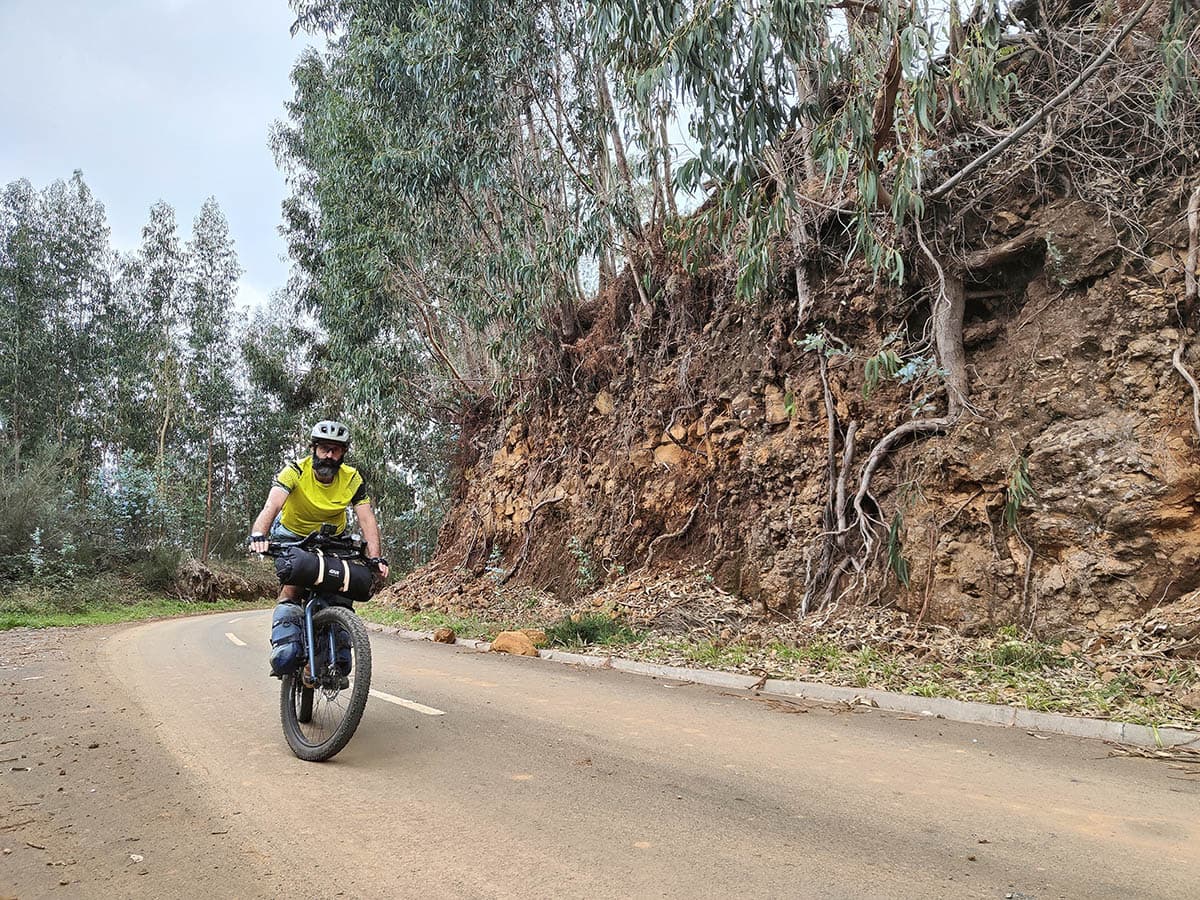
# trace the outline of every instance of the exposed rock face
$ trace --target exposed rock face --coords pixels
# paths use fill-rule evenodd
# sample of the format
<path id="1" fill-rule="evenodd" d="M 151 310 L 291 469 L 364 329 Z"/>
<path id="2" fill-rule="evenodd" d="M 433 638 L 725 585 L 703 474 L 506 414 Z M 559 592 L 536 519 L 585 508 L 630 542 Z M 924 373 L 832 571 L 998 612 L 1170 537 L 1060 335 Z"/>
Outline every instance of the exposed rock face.
<path id="1" fill-rule="evenodd" d="M 1190 394 L 1170 362 L 1180 337 L 1174 322 L 1179 234 L 1152 267 L 1123 259 L 1114 235 L 1095 212 L 1075 203 L 1043 215 L 1049 238 L 1038 248 L 969 289 L 964 335 L 975 415 L 963 417 L 949 433 L 903 446 L 880 467 L 872 484 L 884 540 L 890 523 L 910 575 L 907 589 L 885 574 L 847 599 L 888 600 L 924 619 L 969 630 L 1034 620 L 1047 629 L 1131 619 L 1200 587 L 1200 462 L 1190 421 Z M 822 511 L 830 492 L 828 422 L 816 353 L 802 348 L 803 333 L 775 342 L 773 310 L 754 314 L 716 299 L 687 346 L 657 365 L 635 356 L 603 373 L 603 380 L 510 415 L 493 434 L 476 436 L 490 447 L 463 469 L 462 498 L 444 525 L 437 566 L 461 566 L 481 578 L 499 550 L 503 565 L 512 565 L 531 529 L 530 551 L 519 578 L 568 598 L 642 566 L 697 566 L 743 601 L 786 610 L 798 604 L 823 530 Z M 898 296 L 858 271 L 841 271 L 813 286 L 818 307 L 811 317 L 855 350 L 828 357 L 831 400 L 840 423 L 859 422 L 857 455 L 846 486 L 852 495 L 869 449 L 893 427 L 942 403 L 936 389 L 889 378 L 864 397 L 863 359 L 879 351 L 885 336 L 903 327 Z M 1004 522 L 1010 475 L 1019 459 L 1025 459 L 1034 491 L 1016 510 L 1016 529 Z M 1023 216 L 997 217 L 997 234 L 1020 232 Z M 559 496 L 566 499 L 537 511 L 539 502 Z"/>

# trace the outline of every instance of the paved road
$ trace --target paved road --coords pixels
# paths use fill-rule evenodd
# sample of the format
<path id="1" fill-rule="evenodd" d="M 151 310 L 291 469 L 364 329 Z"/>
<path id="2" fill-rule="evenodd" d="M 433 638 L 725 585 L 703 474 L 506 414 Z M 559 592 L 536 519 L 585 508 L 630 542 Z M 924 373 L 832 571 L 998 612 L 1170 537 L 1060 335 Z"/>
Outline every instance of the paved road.
<path id="1" fill-rule="evenodd" d="M 292 758 L 279 729 L 277 682 L 265 677 L 269 612 L 170 621 L 117 630 L 102 643 L 98 658 L 168 754 L 182 761 L 183 778 L 202 792 L 206 810 L 221 810 L 243 842 L 270 866 L 247 866 L 245 853 L 219 865 L 226 881 L 208 885 L 208 896 L 271 894 L 275 878 L 349 896 L 530 897 L 1195 897 L 1200 883 L 1200 782 L 1160 762 L 1107 757 L 1103 744 L 861 710 L 807 709 L 745 694 L 373 635 L 375 689 L 422 706 L 422 710 L 372 697 L 356 737 L 334 761 L 316 766 Z"/>

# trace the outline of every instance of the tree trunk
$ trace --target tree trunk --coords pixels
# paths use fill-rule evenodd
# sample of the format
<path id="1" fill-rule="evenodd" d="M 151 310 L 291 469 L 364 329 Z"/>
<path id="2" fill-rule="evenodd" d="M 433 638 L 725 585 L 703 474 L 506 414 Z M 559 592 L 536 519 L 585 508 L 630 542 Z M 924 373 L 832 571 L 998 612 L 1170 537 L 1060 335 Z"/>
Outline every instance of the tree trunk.
<path id="1" fill-rule="evenodd" d="M 676 200 L 672 169 L 671 146 L 669 139 L 667 125 L 667 112 L 663 110 L 659 119 L 659 127 L 661 143 L 662 159 L 666 199 L 671 217 L 677 220 L 679 216 Z"/>
<path id="2" fill-rule="evenodd" d="M 918 221 L 916 231 L 916 238 L 924 258 L 920 268 L 927 283 L 932 283 L 934 291 L 931 313 L 937 359 L 943 371 L 947 392 L 947 418 L 952 420 L 969 407 L 970 387 L 963 343 L 963 327 L 965 308 L 964 272 L 985 260 L 1010 252 L 1015 252 L 1014 247 L 1027 246 L 1030 239 L 1023 235 L 998 248 L 973 254 L 963 263 L 945 266 L 926 242 Z"/>
<path id="3" fill-rule="evenodd" d="M 208 441 L 207 468 L 207 488 L 204 537 L 201 558 L 202 562 L 208 563 L 211 533 L 211 518 L 213 494 L 213 430 L 211 426 Z"/>
<path id="4" fill-rule="evenodd" d="M 969 380 L 967 372 L 963 342 L 963 322 L 965 310 L 965 292 L 962 273 L 948 268 L 942 282 L 944 289 L 935 300 L 933 310 L 935 343 L 939 363 L 944 371 L 948 398 L 948 415 L 953 418 L 963 411 L 969 400 Z"/>
<path id="5" fill-rule="evenodd" d="M 607 73 L 601 68 L 597 73 L 597 80 L 603 106 L 608 122 L 617 169 L 625 192 L 631 207 L 631 213 L 636 221 L 632 223 L 634 236 L 640 236 L 641 230 L 640 214 L 636 210 L 633 182 L 625 151 L 624 143 L 607 79 Z"/>

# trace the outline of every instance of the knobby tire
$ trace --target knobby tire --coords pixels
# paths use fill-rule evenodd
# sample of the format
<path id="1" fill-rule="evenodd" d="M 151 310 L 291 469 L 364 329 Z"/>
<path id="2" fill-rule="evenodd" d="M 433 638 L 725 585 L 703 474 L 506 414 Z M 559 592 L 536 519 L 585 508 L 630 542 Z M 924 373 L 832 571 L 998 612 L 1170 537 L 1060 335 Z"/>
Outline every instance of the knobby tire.
<path id="1" fill-rule="evenodd" d="M 329 628 L 339 626 L 349 632 L 353 665 L 350 675 L 351 688 L 337 692 L 338 699 L 348 693 L 349 697 L 340 720 L 328 736 L 318 741 L 312 740 L 300 726 L 312 721 L 314 704 L 319 706 L 324 698 L 323 689 L 303 686 L 302 673 L 284 676 L 281 686 L 281 716 L 285 737 L 294 754 L 305 761 L 326 761 L 345 748 L 358 726 L 369 696 L 371 672 L 371 653 L 367 630 L 361 620 L 350 610 L 331 605 L 314 614 L 313 623 L 318 642 L 322 641 Z"/>

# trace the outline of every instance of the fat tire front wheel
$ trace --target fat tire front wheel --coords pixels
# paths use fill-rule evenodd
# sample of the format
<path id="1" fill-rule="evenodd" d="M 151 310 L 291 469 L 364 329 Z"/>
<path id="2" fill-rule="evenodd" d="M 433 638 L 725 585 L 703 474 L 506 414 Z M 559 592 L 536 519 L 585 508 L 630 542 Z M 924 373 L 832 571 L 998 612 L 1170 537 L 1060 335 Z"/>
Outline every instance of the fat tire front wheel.
<path id="1" fill-rule="evenodd" d="M 352 686 L 347 690 L 328 686 L 328 673 L 317 672 L 313 686 L 305 686 L 302 671 L 283 677 L 281 687 L 281 716 L 285 737 L 294 754 L 305 761 L 324 761 L 330 759 L 344 748 L 358 727 L 369 696 L 371 673 L 371 652 L 367 631 L 361 620 L 351 611 L 342 607 L 329 606 L 313 615 L 314 633 L 319 646 L 327 640 L 330 628 L 340 627 L 349 634 L 352 665 L 350 676 Z M 335 661 L 327 660 L 325 665 L 332 669 Z"/>

